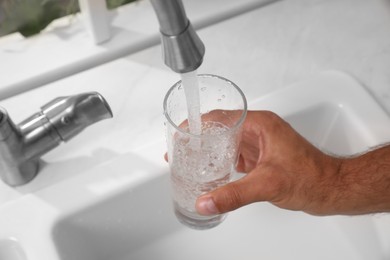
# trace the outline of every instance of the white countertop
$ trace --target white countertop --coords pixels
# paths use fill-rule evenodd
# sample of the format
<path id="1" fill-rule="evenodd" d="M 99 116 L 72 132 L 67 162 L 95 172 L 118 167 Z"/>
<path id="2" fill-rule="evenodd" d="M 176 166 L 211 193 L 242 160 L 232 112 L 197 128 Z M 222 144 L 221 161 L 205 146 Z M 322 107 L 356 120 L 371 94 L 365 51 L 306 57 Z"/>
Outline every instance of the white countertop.
<path id="1" fill-rule="evenodd" d="M 356 78 L 370 91 L 386 110 L 390 113 L 390 3 L 384 0 L 289 0 L 278 2 L 268 6 L 203 29 L 198 31 L 206 46 L 206 54 L 204 62 L 198 71 L 205 73 L 212 73 L 227 77 L 238 84 L 248 95 L 263 95 L 294 82 L 303 80 L 311 75 L 326 70 L 339 70 L 344 71 Z M 160 57 L 160 47 L 155 47 L 130 56 L 127 58 L 149 65 L 162 68 Z"/>
<path id="2" fill-rule="evenodd" d="M 218 74 L 234 81 L 241 87 L 247 96 L 252 98 L 261 96 L 325 70 L 344 70 L 361 81 L 390 113 L 390 77 L 387 71 L 390 66 L 390 35 L 387 28 L 390 24 L 390 8 L 385 0 L 290 0 L 278 2 L 200 30 L 199 33 L 206 46 L 206 55 L 203 65 L 199 68 L 199 72 Z M 157 46 L 58 81 L 3 101 L 0 104 L 8 110 L 13 120 L 18 123 L 54 97 L 87 91 L 98 90 L 105 96 L 113 108 L 115 120 L 98 123 L 69 142 L 44 156 L 44 160 L 48 163 L 44 171 L 31 183 L 16 189 L 0 184 L 0 204 L 51 185 L 56 182 L 76 175 L 81 171 L 91 168 L 120 153 L 130 152 L 138 149 L 145 140 L 151 143 L 150 134 L 163 138 L 161 120 L 153 121 L 154 127 L 149 131 L 145 128 L 149 125 L 142 117 L 142 111 L 154 109 L 155 117 L 161 118 L 163 96 L 168 87 L 180 78 L 162 64 L 159 46 Z M 99 148 L 104 143 L 112 142 L 116 138 L 124 138 L 122 142 L 117 143 L 114 150 L 108 151 Z M 61 166 L 70 163 L 74 165 L 71 172 Z M 106 131 L 111 131 L 109 135 L 90 139 Z M 145 99 L 145 93 L 153 93 L 150 99 Z"/>
<path id="3" fill-rule="evenodd" d="M 156 16 L 148 0 L 143 0 L 123 6 L 108 14 L 111 20 L 112 36 L 110 40 L 99 45 L 95 45 L 84 25 L 80 14 L 70 16 L 55 20 L 44 30 L 39 34 L 29 38 L 25 38 L 16 33 L 0 38 L 0 70 L 4 76 L 0 77 L 0 99 L 6 98 L 88 69 L 98 65 L 130 54 L 160 43 L 160 38 Z M 230 17 L 267 4 L 277 0 L 183 0 L 187 14 L 195 28 L 201 28 L 221 21 Z"/>

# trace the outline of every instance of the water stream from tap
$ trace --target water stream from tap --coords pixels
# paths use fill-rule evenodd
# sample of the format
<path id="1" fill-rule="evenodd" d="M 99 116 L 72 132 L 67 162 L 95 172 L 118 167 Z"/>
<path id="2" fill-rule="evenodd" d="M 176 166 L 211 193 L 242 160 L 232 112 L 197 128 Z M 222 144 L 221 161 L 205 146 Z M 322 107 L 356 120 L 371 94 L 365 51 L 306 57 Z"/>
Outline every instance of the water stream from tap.
<path id="1" fill-rule="evenodd" d="M 197 70 L 190 72 L 181 74 L 182 83 L 182 87 L 184 88 L 186 98 L 188 115 L 188 119 L 189 129 L 191 134 L 200 135 L 202 130 L 201 119 L 200 107 L 200 103 L 199 84 L 197 76 Z"/>

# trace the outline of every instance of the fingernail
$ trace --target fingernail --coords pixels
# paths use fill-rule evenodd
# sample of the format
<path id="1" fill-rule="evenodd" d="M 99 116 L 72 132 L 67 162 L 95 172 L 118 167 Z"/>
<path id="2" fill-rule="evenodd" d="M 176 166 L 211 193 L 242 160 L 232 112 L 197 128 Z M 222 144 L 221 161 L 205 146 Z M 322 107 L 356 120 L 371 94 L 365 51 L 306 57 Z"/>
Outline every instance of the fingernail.
<path id="1" fill-rule="evenodd" d="M 219 213 L 212 198 L 210 197 L 205 196 L 198 199 L 197 206 L 197 210 L 199 214 L 204 215 L 214 215 Z"/>

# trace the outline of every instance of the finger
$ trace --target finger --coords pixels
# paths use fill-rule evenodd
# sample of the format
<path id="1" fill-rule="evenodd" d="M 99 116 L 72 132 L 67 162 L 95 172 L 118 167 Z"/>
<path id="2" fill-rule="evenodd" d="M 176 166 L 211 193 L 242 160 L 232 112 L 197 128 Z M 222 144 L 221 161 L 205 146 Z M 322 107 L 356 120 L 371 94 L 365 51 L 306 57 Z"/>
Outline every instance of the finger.
<path id="1" fill-rule="evenodd" d="M 165 152 L 164 157 L 165 161 L 168 162 L 168 154 L 166 153 Z"/>
<path id="2" fill-rule="evenodd" d="M 244 173 L 245 171 L 245 161 L 241 153 L 238 157 L 238 159 L 236 167 L 237 172 Z"/>
<path id="3" fill-rule="evenodd" d="M 196 204 L 196 208 L 199 214 L 204 215 L 211 215 L 225 213 L 255 202 L 268 201 L 274 202 L 279 199 L 282 194 L 283 197 L 288 186 L 284 185 L 286 183 L 280 177 L 273 167 L 269 167 L 259 167 L 242 178 L 234 182 L 232 182 L 213 191 L 198 198 Z"/>
<path id="4" fill-rule="evenodd" d="M 210 215 L 219 214 L 234 210 L 245 205 L 252 203 L 261 199 L 261 195 L 259 192 L 259 187 L 257 187 L 251 177 L 252 176 L 247 175 L 239 180 L 230 183 L 213 191 L 198 198 L 196 204 L 196 208 L 199 214 L 204 215 Z"/>
<path id="5" fill-rule="evenodd" d="M 205 122 L 218 122 L 230 128 L 236 124 L 242 116 L 243 112 L 243 110 L 223 110 L 217 109 L 209 112 L 205 114 L 202 114 L 202 121 Z"/>
<path id="6" fill-rule="evenodd" d="M 249 173 L 250 172 L 257 166 L 259 159 L 259 149 L 256 147 L 252 145 L 248 145 L 246 142 L 242 141 L 240 145 L 240 152 L 237 165 L 236 167 L 237 171 L 245 173 Z"/>

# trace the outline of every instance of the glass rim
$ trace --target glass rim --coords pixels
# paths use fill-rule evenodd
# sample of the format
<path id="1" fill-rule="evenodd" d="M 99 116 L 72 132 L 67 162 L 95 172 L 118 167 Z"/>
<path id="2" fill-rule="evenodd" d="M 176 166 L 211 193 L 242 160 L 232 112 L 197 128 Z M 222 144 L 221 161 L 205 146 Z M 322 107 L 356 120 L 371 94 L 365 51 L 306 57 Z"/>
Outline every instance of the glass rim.
<path id="1" fill-rule="evenodd" d="M 243 102 L 243 107 L 242 112 L 239 119 L 233 126 L 228 128 L 227 131 L 231 132 L 239 128 L 243 123 L 246 117 L 247 113 L 247 101 L 245 96 L 242 90 L 233 82 L 223 77 L 217 75 L 211 74 L 198 74 L 197 77 L 206 78 L 216 78 L 224 81 L 228 83 L 234 87 L 237 91 L 241 97 Z M 179 80 L 168 90 L 164 98 L 163 104 L 164 114 L 165 117 L 170 124 L 178 131 L 183 134 L 188 135 L 192 137 L 200 138 L 206 136 L 214 136 L 211 134 L 195 134 L 188 132 L 181 128 L 175 123 L 172 120 L 167 111 L 167 106 L 168 100 L 171 94 L 176 88 L 178 85 L 182 83 L 182 80 Z"/>

